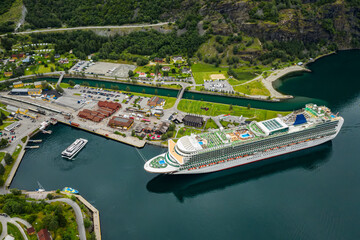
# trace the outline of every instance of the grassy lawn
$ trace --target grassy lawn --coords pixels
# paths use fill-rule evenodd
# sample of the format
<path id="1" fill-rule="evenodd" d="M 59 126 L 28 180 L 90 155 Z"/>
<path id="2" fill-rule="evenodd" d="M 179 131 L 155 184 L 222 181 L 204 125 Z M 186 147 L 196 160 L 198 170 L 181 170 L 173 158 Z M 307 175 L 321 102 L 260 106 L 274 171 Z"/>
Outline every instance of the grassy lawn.
<path id="1" fill-rule="evenodd" d="M 221 125 L 225 128 L 227 128 L 230 123 L 230 122 L 222 120 L 220 120 Z"/>
<path id="2" fill-rule="evenodd" d="M 212 118 L 211 118 L 206 122 L 205 129 L 207 130 L 211 128 L 213 129 L 217 129 L 218 127 L 218 126 Z"/>
<path id="3" fill-rule="evenodd" d="M 15 225 L 11 223 L 7 223 L 8 233 L 9 234 L 13 236 L 16 240 L 24 240 L 24 239 L 20 231 Z"/>
<path id="4" fill-rule="evenodd" d="M 6 165 L 4 166 L 5 168 L 5 172 L 3 176 L 4 182 L 5 182 L 8 177 L 11 170 L 20 152 L 22 148 L 22 147 L 19 143 L 16 149 L 12 155 L 13 159 L 13 161 L 10 165 Z"/>
<path id="5" fill-rule="evenodd" d="M 256 80 L 251 82 L 250 83 L 238 86 L 234 86 L 234 90 L 238 92 L 247 94 L 248 95 L 257 95 L 270 96 L 270 92 L 265 87 L 260 80 Z"/>
<path id="6" fill-rule="evenodd" d="M 23 4 L 22 0 L 16 0 L 12 5 L 9 11 L 0 16 L 0 23 L 4 23 L 10 21 L 12 21 L 17 22 L 21 16 L 22 14 L 22 4 Z"/>
<path id="7" fill-rule="evenodd" d="M 165 109 L 169 109 L 169 108 L 173 107 L 176 101 L 176 98 L 170 97 L 167 97 L 163 99 L 166 99 L 166 101 L 163 108 Z"/>
<path id="8" fill-rule="evenodd" d="M 5 152 L 0 152 L 0 160 L 1 162 L 4 157 L 5 155 Z"/>
<path id="9" fill-rule="evenodd" d="M 176 98 L 172 97 L 158 96 L 161 98 L 165 99 L 166 101 L 164 107 L 164 109 L 168 109 L 172 107 L 175 103 L 176 102 Z M 130 93 L 136 96 L 149 97 L 150 97 L 150 98 L 156 95 L 147 94 L 143 93 L 132 92 Z M 123 104 L 126 100 L 124 98 Z"/>
<path id="10" fill-rule="evenodd" d="M 71 87 L 70 84 L 66 83 L 60 83 L 60 87 L 63 88 L 67 88 Z"/>
<path id="11" fill-rule="evenodd" d="M 176 137 L 179 138 L 183 137 L 184 136 L 191 135 L 191 133 L 198 134 L 202 132 L 200 129 L 186 128 L 181 128 L 178 132 Z"/>
<path id="12" fill-rule="evenodd" d="M 200 101 L 183 99 L 179 102 L 178 109 L 184 112 L 210 116 L 215 116 L 223 114 L 230 114 L 234 116 L 241 116 L 260 121 L 277 117 L 277 114 L 287 115 L 290 112 L 282 112 L 267 110 L 251 108 L 249 109 L 246 107 L 237 106 L 233 106 L 233 110 L 229 110 L 229 105 L 217 103 L 204 102 Z M 200 108 L 205 107 L 209 108 L 208 112 Z"/>
<path id="13" fill-rule="evenodd" d="M 4 128 L 10 125 L 14 122 L 16 121 L 8 121 L 10 122 L 2 123 L 4 124 L 0 126 L 0 130 L 4 130 Z"/>
<path id="14" fill-rule="evenodd" d="M 218 67 L 214 67 L 216 66 L 209 64 L 205 64 L 199 63 L 197 64 L 193 64 L 191 67 L 192 71 L 196 84 L 203 84 L 204 82 L 204 80 L 208 80 L 212 79 L 209 77 L 213 74 L 224 74 L 225 78 L 228 78 L 228 73 L 227 75 L 228 68 Z"/>
<path id="15" fill-rule="evenodd" d="M 234 69 L 234 70 L 237 74 L 237 80 L 242 81 L 247 81 L 252 79 L 256 77 L 255 70 L 254 72 L 250 71 L 245 71 L 241 69 Z"/>

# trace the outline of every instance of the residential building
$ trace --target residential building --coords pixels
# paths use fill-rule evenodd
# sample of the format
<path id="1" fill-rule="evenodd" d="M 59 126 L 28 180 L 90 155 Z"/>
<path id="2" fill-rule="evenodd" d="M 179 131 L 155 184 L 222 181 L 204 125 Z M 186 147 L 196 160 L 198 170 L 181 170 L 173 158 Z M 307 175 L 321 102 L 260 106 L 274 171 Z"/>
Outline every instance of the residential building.
<path id="1" fill-rule="evenodd" d="M 154 60 L 154 62 L 161 63 L 165 62 L 164 61 L 163 58 L 161 58 L 155 57 Z"/>
<path id="2" fill-rule="evenodd" d="M 202 127 L 204 123 L 204 121 L 202 117 L 198 116 L 191 115 L 187 115 L 183 118 L 182 122 L 183 121 L 185 125 L 189 126 L 198 127 Z"/>
<path id="3" fill-rule="evenodd" d="M 13 72 L 4 72 L 4 76 L 7 77 L 11 77 L 13 74 Z"/>
<path id="4" fill-rule="evenodd" d="M 174 62 L 180 61 L 184 61 L 183 60 L 182 56 L 174 56 L 173 59 Z"/>
<path id="5" fill-rule="evenodd" d="M 183 74 L 191 74 L 191 69 L 189 68 L 185 67 L 181 70 Z"/>
<path id="6" fill-rule="evenodd" d="M 35 89 L 36 88 L 42 88 L 42 82 L 40 81 L 36 81 L 38 82 L 34 82 Z"/>
<path id="7" fill-rule="evenodd" d="M 168 72 L 168 70 L 169 72 L 171 68 L 168 66 L 164 66 L 163 68 L 162 66 L 162 71 Z"/>
<path id="8" fill-rule="evenodd" d="M 160 123 L 162 124 L 157 125 L 154 131 L 157 134 L 161 135 L 167 132 L 169 128 L 170 124 L 171 123 L 165 122 Z"/>
<path id="9" fill-rule="evenodd" d="M 28 89 L 28 95 L 41 95 L 42 91 L 43 90 L 38 88 L 34 88 L 32 89 Z"/>
<path id="10" fill-rule="evenodd" d="M 148 102 L 147 105 L 151 107 L 162 106 L 165 104 L 165 99 L 160 98 L 156 96 L 152 97 Z"/>
<path id="11" fill-rule="evenodd" d="M 42 229 L 38 232 L 37 236 L 38 234 L 38 239 L 41 240 L 52 240 L 52 238 L 48 230 L 46 229 Z"/>
<path id="12" fill-rule="evenodd" d="M 16 81 L 18 82 L 14 82 L 13 85 L 14 88 L 19 88 L 24 86 L 24 85 L 22 81 Z"/>

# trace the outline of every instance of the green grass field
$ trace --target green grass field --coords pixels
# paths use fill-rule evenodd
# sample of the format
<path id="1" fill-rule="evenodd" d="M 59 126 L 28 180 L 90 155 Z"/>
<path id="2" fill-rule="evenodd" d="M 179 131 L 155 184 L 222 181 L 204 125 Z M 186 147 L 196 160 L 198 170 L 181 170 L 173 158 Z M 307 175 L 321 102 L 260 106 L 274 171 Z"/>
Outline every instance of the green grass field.
<path id="1" fill-rule="evenodd" d="M 252 108 L 248 109 L 247 107 L 235 106 L 232 107 L 232 110 L 229 110 L 230 106 L 225 104 L 205 102 L 200 101 L 183 99 L 180 102 L 178 106 L 178 110 L 188 113 L 193 113 L 202 115 L 213 116 L 217 116 L 223 114 L 230 114 L 234 116 L 241 116 L 260 121 L 277 117 L 278 114 L 285 115 L 290 112 L 282 112 Z M 200 108 L 205 107 L 209 108 L 208 112 Z"/>
<path id="2" fill-rule="evenodd" d="M 270 93 L 268 89 L 266 88 L 265 87 L 260 80 L 256 80 L 244 85 L 236 86 L 233 87 L 235 91 L 249 95 L 257 95 L 270 96 Z"/>
<path id="3" fill-rule="evenodd" d="M 24 239 L 20 231 L 15 225 L 11 223 L 7 223 L 7 226 L 8 234 L 12 235 L 16 240 L 24 240 Z"/>
<path id="4" fill-rule="evenodd" d="M 214 74 L 224 74 L 225 78 L 228 78 L 228 73 L 227 75 L 228 68 L 220 67 L 214 67 L 216 66 L 209 64 L 205 64 L 199 63 L 191 66 L 191 68 L 196 84 L 203 84 L 204 82 L 204 80 L 211 80 L 211 75 Z"/>
<path id="5" fill-rule="evenodd" d="M 207 130 L 211 128 L 214 129 L 218 129 L 218 126 L 212 118 L 211 118 L 206 122 L 205 129 Z"/>
<path id="6" fill-rule="evenodd" d="M 183 136 L 191 135 L 191 133 L 197 134 L 201 133 L 201 130 L 197 129 L 189 128 L 181 128 L 180 130 L 179 128 L 178 134 L 177 132 L 176 138 L 181 138 Z"/>

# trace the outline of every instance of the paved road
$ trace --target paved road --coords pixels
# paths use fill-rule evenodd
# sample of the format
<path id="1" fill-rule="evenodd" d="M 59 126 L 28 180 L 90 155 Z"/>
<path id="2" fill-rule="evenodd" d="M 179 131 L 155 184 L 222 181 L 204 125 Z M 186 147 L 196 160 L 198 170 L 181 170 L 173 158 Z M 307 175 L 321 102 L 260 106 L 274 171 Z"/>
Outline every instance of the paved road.
<path id="1" fill-rule="evenodd" d="M 78 227 L 79 236 L 80 240 L 86 240 L 86 235 L 84 223 L 83 216 L 80 208 L 79 205 L 70 199 L 66 198 L 60 198 L 62 199 L 57 199 L 45 201 L 49 203 L 54 202 L 63 202 L 69 204 L 74 210 L 76 216 L 76 220 Z"/>
<path id="2" fill-rule="evenodd" d="M 28 240 L 27 236 L 24 231 L 22 227 L 15 221 L 17 221 L 22 220 L 19 222 L 23 223 L 26 222 L 26 227 L 29 224 L 31 226 L 30 224 L 23 220 L 18 218 L 12 218 L 8 217 L 0 216 L 0 221 L 2 225 L 2 232 L 0 236 L 0 239 L 4 239 L 7 234 L 7 224 L 8 222 L 13 224 L 18 228 L 22 235 L 25 240 Z"/>
<path id="3" fill-rule="evenodd" d="M 134 28 L 153 27 L 166 25 L 170 22 L 161 22 L 163 23 L 149 24 L 141 24 L 131 25 L 111 26 L 86 26 L 80 27 L 66 28 L 46 29 L 34 30 L 30 31 L 18 32 L 12 34 L 28 34 L 35 33 L 52 32 L 65 31 L 82 30 L 101 29 L 119 29 Z M 4 35 L 0 35 L 0 36 L 4 36 L 7 34 L 2 34 Z"/>

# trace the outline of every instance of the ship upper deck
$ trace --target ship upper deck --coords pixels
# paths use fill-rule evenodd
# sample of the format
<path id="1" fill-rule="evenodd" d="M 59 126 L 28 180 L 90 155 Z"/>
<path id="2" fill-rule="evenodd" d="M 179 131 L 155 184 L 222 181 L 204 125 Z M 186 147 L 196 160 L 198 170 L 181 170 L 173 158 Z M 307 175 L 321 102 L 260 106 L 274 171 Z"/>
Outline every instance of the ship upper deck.
<path id="1" fill-rule="evenodd" d="M 339 119 L 339 117 L 331 112 L 327 107 L 323 106 L 318 107 L 314 104 L 307 104 L 305 108 L 295 111 L 284 117 L 279 117 L 259 122 L 254 121 L 249 124 L 240 126 L 240 127 L 229 129 L 203 133 L 197 135 L 185 136 L 179 139 L 177 143 L 169 144 L 169 150 L 174 151 L 173 156 L 176 158 L 181 156 L 208 149 L 208 150 L 230 144 L 235 145 L 258 140 L 269 136 L 270 135 L 287 134 L 287 133 L 300 131 L 306 128 L 314 126 L 317 124 L 329 121 L 334 121 Z M 175 152 L 177 148 L 179 152 Z"/>

